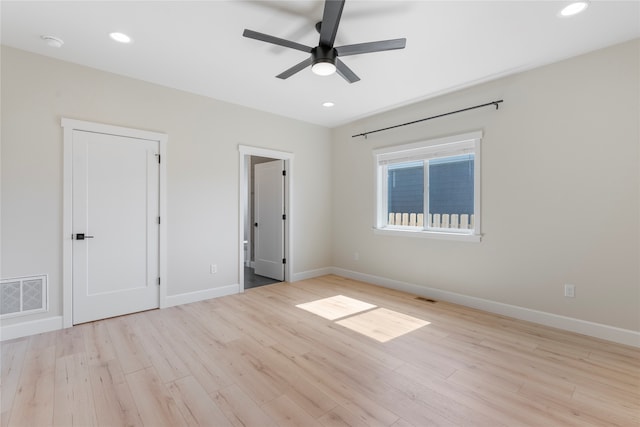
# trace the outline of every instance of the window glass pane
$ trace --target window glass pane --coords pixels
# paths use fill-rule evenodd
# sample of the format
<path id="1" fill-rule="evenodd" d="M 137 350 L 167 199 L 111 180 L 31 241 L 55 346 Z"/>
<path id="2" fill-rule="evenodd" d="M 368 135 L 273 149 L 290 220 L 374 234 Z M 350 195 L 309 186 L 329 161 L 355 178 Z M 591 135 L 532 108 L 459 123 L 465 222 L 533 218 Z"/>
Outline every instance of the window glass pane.
<path id="1" fill-rule="evenodd" d="M 429 214 L 450 215 L 469 215 L 470 218 L 474 213 L 474 155 L 469 153 L 464 155 L 447 157 L 429 160 Z M 435 228 L 440 225 L 434 224 Z M 446 226 L 445 224 L 439 226 Z"/>
<path id="2" fill-rule="evenodd" d="M 418 226 L 416 216 L 423 213 L 424 209 L 424 168 L 422 160 L 415 162 L 406 162 L 389 165 L 387 169 L 387 186 L 388 190 L 387 199 L 387 204 L 388 208 L 387 213 L 388 224 L 393 225 L 405 225 Z M 399 213 L 401 215 L 407 214 L 406 220 L 402 223 L 395 219 Z M 390 217 L 390 213 L 395 214 L 395 217 Z M 412 217 L 411 214 L 417 214 Z"/>

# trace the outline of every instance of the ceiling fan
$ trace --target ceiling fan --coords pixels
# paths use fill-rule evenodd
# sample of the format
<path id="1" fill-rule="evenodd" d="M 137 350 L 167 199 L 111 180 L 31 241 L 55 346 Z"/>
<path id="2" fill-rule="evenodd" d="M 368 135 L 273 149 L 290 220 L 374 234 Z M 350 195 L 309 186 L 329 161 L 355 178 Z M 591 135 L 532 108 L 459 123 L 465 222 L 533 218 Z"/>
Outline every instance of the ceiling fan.
<path id="1" fill-rule="evenodd" d="M 244 37 L 250 38 L 309 53 L 310 57 L 279 74 L 276 78 L 286 79 L 309 66 L 316 75 L 329 75 L 336 72 L 351 84 L 361 79 L 338 57 L 390 50 L 403 49 L 407 43 L 405 38 L 363 43 L 334 47 L 334 43 L 344 6 L 346 0 L 326 0 L 322 20 L 315 25 L 316 29 L 320 34 L 318 47 L 311 47 L 295 42 L 251 30 L 245 29 L 243 33 Z"/>

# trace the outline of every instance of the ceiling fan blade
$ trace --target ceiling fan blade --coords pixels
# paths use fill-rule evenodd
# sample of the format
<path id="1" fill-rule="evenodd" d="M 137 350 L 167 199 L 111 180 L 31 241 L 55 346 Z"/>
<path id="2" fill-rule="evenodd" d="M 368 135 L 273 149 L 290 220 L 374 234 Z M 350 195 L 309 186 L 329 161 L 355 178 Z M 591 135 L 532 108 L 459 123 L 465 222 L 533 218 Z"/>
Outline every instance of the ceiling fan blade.
<path id="1" fill-rule="evenodd" d="M 405 48 L 406 44 L 406 38 L 401 38 L 397 39 L 388 40 L 371 42 L 335 47 L 336 52 L 340 57 L 381 51 L 401 49 Z"/>
<path id="2" fill-rule="evenodd" d="M 286 79 L 290 77 L 296 73 L 311 65 L 313 61 L 312 57 L 309 57 L 309 58 L 295 65 L 287 70 L 276 76 L 278 78 L 282 79 Z"/>
<path id="3" fill-rule="evenodd" d="M 269 43 L 293 49 L 299 50 L 305 52 L 310 53 L 313 47 L 311 47 L 294 42 L 269 35 L 246 29 L 242 32 L 244 37 L 250 38 Z"/>
<path id="4" fill-rule="evenodd" d="M 338 74 L 350 83 L 354 83 L 360 80 L 360 78 L 345 64 L 336 57 L 336 70 Z"/>
<path id="5" fill-rule="evenodd" d="M 331 47 L 333 47 L 345 2 L 344 0 L 325 0 L 325 4 L 322 21 L 321 22 L 319 44 Z"/>

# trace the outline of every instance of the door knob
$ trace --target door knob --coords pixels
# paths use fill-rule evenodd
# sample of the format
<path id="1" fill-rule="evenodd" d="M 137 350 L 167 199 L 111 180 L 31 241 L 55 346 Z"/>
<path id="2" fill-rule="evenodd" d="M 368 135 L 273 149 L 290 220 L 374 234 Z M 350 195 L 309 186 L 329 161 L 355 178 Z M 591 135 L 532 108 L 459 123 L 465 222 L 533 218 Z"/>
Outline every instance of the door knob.
<path id="1" fill-rule="evenodd" d="M 91 238 L 94 238 L 94 236 L 86 235 L 83 233 L 77 233 L 75 239 L 78 240 L 83 240 Z"/>

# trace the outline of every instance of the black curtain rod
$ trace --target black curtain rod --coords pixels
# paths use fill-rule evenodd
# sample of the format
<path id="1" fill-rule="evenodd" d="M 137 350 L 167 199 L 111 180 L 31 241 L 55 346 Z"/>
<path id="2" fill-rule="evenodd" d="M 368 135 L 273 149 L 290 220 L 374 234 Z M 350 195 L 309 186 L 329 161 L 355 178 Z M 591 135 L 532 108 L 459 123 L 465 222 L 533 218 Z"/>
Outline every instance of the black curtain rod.
<path id="1" fill-rule="evenodd" d="M 379 129 L 358 134 L 352 136 L 352 138 L 363 136 L 366 138 L 368 134 L 384 131 L 413 124 L 429 120 L 446 116 L 467 111 L 492 105 L 495 105 L 496 111 L 499 107 L 499 104 L 503 102 L 503 100 L 498 100 L 462 109 L 433 116 L 409 122 L 401 124 Z"/>

